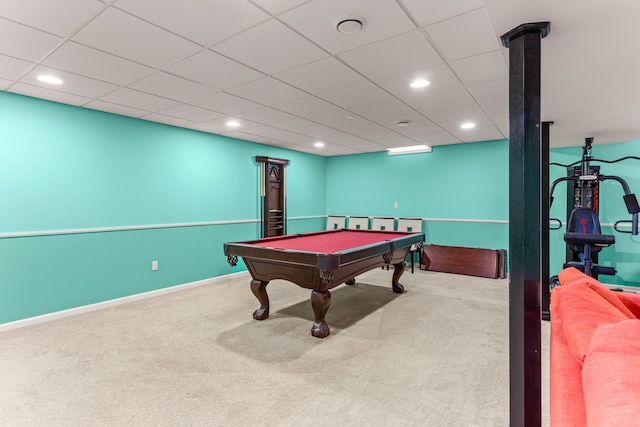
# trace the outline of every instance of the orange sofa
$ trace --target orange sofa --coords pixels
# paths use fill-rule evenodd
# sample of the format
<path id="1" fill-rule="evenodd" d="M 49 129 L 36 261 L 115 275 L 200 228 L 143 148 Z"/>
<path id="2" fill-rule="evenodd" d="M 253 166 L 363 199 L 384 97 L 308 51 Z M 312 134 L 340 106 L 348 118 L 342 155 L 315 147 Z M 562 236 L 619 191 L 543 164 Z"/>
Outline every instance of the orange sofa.
<path id="1" fill-rule="evenodd" d="M 551 291 L 550 372 L 550 415 L 552 427 L 609 426 L 621 427 L 640 426 L 640 294 L 625 292 L 615 292 L 571 266 L 559 273 L 560 285 Z"/>

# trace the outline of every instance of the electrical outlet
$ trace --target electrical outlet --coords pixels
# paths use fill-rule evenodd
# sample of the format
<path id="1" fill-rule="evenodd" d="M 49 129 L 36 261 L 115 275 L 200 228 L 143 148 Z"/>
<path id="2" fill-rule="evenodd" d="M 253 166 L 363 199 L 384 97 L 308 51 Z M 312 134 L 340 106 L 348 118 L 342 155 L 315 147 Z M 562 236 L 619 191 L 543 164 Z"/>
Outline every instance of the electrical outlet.
<path id="1" fill-rule="evenodd" d="M 398 206 L 398 202 L 394 202 L 394 208 L 396 208 L 397 210 Z"/>
<path id="2" fill-rule="evenodd" d="M 152 261 L 152 265 L 151 267 L 152 271 L 157 271 L 159 267 L 158 265 L 158 261 L 157 260 L 153 260 L 155 261 Z"/>

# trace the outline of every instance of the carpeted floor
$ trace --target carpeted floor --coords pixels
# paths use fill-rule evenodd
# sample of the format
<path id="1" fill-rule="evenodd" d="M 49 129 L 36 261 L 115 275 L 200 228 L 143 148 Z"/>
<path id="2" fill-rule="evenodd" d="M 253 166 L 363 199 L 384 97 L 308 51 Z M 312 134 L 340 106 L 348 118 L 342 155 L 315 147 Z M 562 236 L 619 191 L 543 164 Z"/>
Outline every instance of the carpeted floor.
<path id="1" fill-rule="evenodd" d="M 250 316 L 259 304 L 249 289 L 250 276 L 246 275 L 123 305 L 0 333 L 0 426 L 10 426 L 376 426 L 494 427 L 509 425 L 508 281 L 420 271 L 404 273 L 405 294 L 397 295 L 390 290 L 391 271 L 377 269 L 358 277 L 356 285 L 334 288 L 327 319 L 332 335 L 322 340 L 309 335 L 313 318 L 308 291 L 285 281 L 273 281 L 268 287 L 271 303 L 270 318 L 259 323 Z M 543 322 L 543 421 L 548 426 L 548 322 Z"/>

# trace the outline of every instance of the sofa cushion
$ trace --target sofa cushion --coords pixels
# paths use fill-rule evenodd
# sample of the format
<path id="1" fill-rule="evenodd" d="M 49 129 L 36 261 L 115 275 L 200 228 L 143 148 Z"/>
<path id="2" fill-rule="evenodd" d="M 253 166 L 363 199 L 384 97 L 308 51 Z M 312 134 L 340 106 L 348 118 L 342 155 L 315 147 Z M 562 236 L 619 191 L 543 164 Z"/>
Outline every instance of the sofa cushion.
<path id="1" fill-rule="evenodd" d="M 583 365 L 582 376 L 587 422 L 588 426 L 609 426 L 622 427 L 639 425 L 640 403 L 640 342 L 640 320 L 627 320 L 614 324 L 604 324 L 596 328 Z"/>
<path id="2" fill-rule="evenodd" d="M 557 293 L 557 302 L 565 336 L 572 353 L 576 358 L 581 367 L 582 366 L 588 345 L 596 328 L 603 323 L 615 323 L 625 320 L 629 320 L 629 316 L 603 298 L 591 288 L 581 283 L 571 283 L 554 288 L 553 292 Z"/>
<path id="3" fill-rule="evenodd" d="M 612 291 L 595 279 L 587 275 L 573 267 L 569 267 L 559 273 L 560 284 L 565 285 L 577 283 L 582 283 L 587 286 L 617 308 L 629 318 L 632 319 L 637 317 L 620 299 L 617 293 Z"/>

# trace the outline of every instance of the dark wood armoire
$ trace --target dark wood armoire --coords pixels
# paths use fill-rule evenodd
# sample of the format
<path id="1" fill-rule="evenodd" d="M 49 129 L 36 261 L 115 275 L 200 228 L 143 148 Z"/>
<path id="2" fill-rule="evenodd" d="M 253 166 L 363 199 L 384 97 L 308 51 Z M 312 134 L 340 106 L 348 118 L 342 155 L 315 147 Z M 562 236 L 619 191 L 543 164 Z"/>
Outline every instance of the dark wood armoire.
<path id="1" fill-rule="evenodd" d="M 261 168 L 260 176 L 261 182 L 260 186 L 261 206 L 261 233 L 262 237 L 267 237 L 280 236 L 286 234 L 286 171 L 285 167 L 289 164 L 289 160 L 283 159 L 272 158 L 264 156 L 256 156 L 256 161 L 260 164 Z"/>

